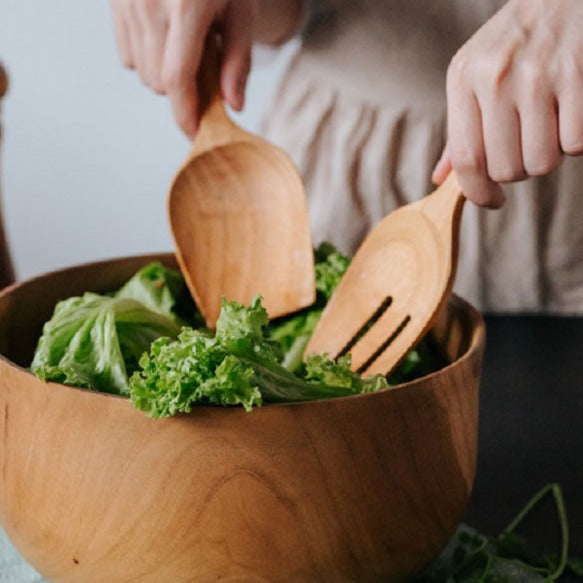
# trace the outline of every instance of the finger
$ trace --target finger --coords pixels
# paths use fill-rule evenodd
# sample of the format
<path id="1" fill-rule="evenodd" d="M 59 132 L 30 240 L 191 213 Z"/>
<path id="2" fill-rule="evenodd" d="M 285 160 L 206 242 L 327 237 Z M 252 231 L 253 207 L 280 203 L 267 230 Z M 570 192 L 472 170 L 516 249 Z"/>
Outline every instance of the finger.
<path id="1" fill-rule="evenodd" d="M 508 183 L 526 178 L 522 154 L 520 120 L 516 108 L 507 99 L 499 98 L 492 100 L 482 100 L 480 109 L 482 117 L 482 130 L 488 175 L 493 182 L 500 183 Z"/>
<path id="2" fill-rule="evenodd" d="M 548 174 L 560 164 L 562 157 L 559 144 L 557 112 L 555 106 L 554 100 L 551 95 L 530 95 L 522 101 L 519 108 L 524 166 L 525 170 L 529 176 L 542 176 Z"/>
<path id="3" fill-rule="evenodd" d="M 434 169 L 432 175 L 432 181 L 435 185 L 439 185 L 443 183 L 448 175 L 452 169 L 447 143 L 442 152 L 441 156 Z"/>
<path id="4" fill-rule="evenodd" d="M 238 0 L 230 3 L 225 14 L 223 33 L 223 58 L 221 70 L 221 87 L 225 100 L 236 110 L 241 110 L 244 106 L 246 84 L 251 65 L 251 52 L 253 37 L 254 14 L 246 2 Z"/>
<path id="5" fill-rule="evenodd" d="M 142 44 L 143 30 L 141 24 L 141 18 L 139 12 L 140 9 L 138 4 L 135 0 L 131 1 L 126 0 L 124 3 L 126 8 L 126 12 L 127 16 L 125 20 L 127 33 L 132 54 L 133 67 L 143 79 L 143 64 L 144 58 L 142 50 Z"/>
<path id="6" fill-rule="evenodd" d="M 157 0 L 149 0 L 141 3 L 141 8 L 137 16 L 140 20 L 140 28 L 141 32 L 140 41 L 141 66 L 140 75 L 144 83 L 157 93 L 164 94 L 164 88 L 162 82 L 162 64 L 164 56 L 164 50 L 168 28 L 168 22 L 162 4 Z"/>
<path id="7" fill-rule="evenodd" d="M 559 123 L 559 135 L 560 147 L 565 154 L 572 155 L 579 155 L 583 154 L 583 99 L 581 90 L 583 85 L 575 86 L 566 87 L 559 97 L 558 117 Z"/>
<path id="8" fill-rule="evenodd" d="M 176 122 L 186 135 L 192 138 L 196 131 L 198 123 L 198 102 L 196 77 L 200 64 L 205 37 L 211 23 L 210 15 L 198 11 L 197 2 L 185 5 L 184 10 L 175 12 L 170 19 L 162 65 L 162 84 L 170 99 Z"/>
<path id="9" fill-rule="evenodd" d="M 465 73 L 463 68 L 454 66 L 448 71 L 447 88 L 448 132 L 448 149 L 452 166 L 458 177 L 459 182 L 466 197 L 478 205 L 494 208 L 498 208 L 504 203 L 505 197 L 501 187 L 491 180 L 487 173 L 485 150 L 482 132 L 482 123 L 481 114 L 476 97 L 465 84 Z"/>
<path id="10" fill-rule="evenodd" d="M 119 56 L 121 61 L 124 66 L 131 69 L 134 68 L 134 62 L 128 27 L 126 18 L 127 16 L 124 4 L 121 0 L 111 0 L 110 4 L 112 12 L 115 38 Z"/>

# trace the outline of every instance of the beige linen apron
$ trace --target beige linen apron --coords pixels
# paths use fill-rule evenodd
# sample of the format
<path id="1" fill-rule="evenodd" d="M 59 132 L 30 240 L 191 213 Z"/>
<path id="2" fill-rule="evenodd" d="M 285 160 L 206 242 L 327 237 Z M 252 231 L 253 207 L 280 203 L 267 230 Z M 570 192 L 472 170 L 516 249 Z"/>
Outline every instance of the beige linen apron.
<path id="1" fill-rule="evenodd" d="M 356 0 L 330 0 L 332 11 L 309 27 L 283 78 L 264 123 L 264 134 L 289 152 L 303 175 L 309 196 L 309 210 L 315 242 L 328 239 L 347 252 L 353 252 L 369 230 L 395 207 L 417 200 L 432 189 L 430 176 L 445 141 L 445 74 L 452 55 L 503 4 L 503 0 Z M 583 158 L 569 158 L 553 175 L 508 186 L 508 201 L 502 210 L 492 211 L 465 204 L 456 291 L 486 311 L 540 311 L 564 313 L 583 313 L 583 213 L 580 208 L 583 197 Z"/>

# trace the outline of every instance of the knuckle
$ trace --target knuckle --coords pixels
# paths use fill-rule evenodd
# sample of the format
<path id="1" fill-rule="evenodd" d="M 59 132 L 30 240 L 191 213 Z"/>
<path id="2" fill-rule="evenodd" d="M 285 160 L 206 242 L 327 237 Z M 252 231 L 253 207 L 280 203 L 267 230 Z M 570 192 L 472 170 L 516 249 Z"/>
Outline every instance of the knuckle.
<path id="1" fill-rule="evenodd" d="M 555 156 L 548 156 L 536 158 L 529 161 L 525 161 L 525 168 L 528 175 L 534 177 L 544 176 L 552 172 L 559 166 L 561 159 L 560 155 Z"/>
<path id="2" fill-rule="evenodd" d="M 572 56 L 573 55 L 567 54 L 563 59 L 561 63 L 561 70 L 563 77 L 567 80 L 575 80 L 579 78 L 580 72 L 578 65 L 576 61 Z"/>
<path id="3" fill-rule="evenodd" d="M 466 193 L 469 199 L 478 206 L 490 209 L 496 209 L 502 207 L 505 201 L 505 194 L 499 185 L 485 180 L 484 182 L 476 183 L 473 190 Z"/>
<path id="4" fill-rule="evenodd" d="M 468 50 L 467 52 L 462 50 L 456 54 L 452 60 L 448 69 L 447 76 L 448 86 L 452 87 L 472 85 L 478 90 L 492 94 L 498 94 L 504 85 L 509 75 L 510 65 L 507 59 L 496 58 L 495 56 L 480 54 L 473 55 Z"/>
<path id="5" fill-rule="evenodd" d="M 470 57 L 465 51 L 461 50 L 454 55 L 447 70 L 447 82 L 448 86 L 463 86 L 469 78 L 470 71 L 472 66 Z"/>
<path id="6" fill-rule="evenodd" d="M 580 136 L 572 137 L 562 140 L 561 146 L 564 153 L 568 155 L 574 156 L 578 156 L 583 154 L 583 131 Z"/>
<path id="7" fill-rule="evenodd" d="M 141 10 L 145 15 L 149 16 L 153 16 L 157 15 L 159 10 L 160 6 L 159 0 L 140 0 L 140 6 Z"/>
<path id="8" fill-rule="evenodd" d="M 580 86 L 583 81 L 583 66 L 575 56 L 567 53 L 561 61 L 560 77 L 563 87 L 575 87 Z"/>
<path id="9" fill-rule="evenodd" d="M 540 96 L 545 84 L 545 80 L 540 63 L 537 63 L 533 58 L 525 58 L 521 65 L 520 72 L 520 83 L 523 88 L 528 94 L 536 97 Z"/>
<path id="10" fill-rule="evenodd" d="M 496 201 L 489 192 L 473 192 L 470 200 L 480 207 L 489 208 L 497 208 L 497 204 Z"/>
<path id="11" fill-rule="evenodd" d="M 189 13 L 193 7 L 197 4 L 192 0 L 172 0 L 171 4 L 173 11 L 176 15 L 183 16 Z"/>
<path id="12" fill-rule="evenodd" d="M 151 90 L 158 95 L 165 95 L 166 93 L 165 89 L 161 82 L 157 81 L 158 82 L 152 83 L 150 85 Z"/>
<path id="13" fill-rule="evenodd" d="M 179 66 L 166 67 L 162 72 L 160 80 L 161 86 L 164 90 L 169 92 L 178 89 L 186 84 L 186 73 L 185 69 Z"/>
<path id="14" fill-rule="evenodd" d="M 460 174 L 475 174 L 483 172 L 484 168 L 484 164 L 482 158 L 479 153 L 472 149 L 463 147 L 461 148 L 451 148 L 451 159 L 453 168 Z"/>
<path id="15" fill-rule="evenodd" d="M 506 59 L 486 58 L 481 58 L 476 67 L 477 84 L 488 94 L 495 97 L 500 95 L 504 87 L 509 76 L 510 69 L 510 65 Z"/>
<path id="16" fill-rule="evenodd" d="M 488 168 L 488 174 L 492 181 L 499 183 L 507 183 L 516 181 L 522 178 L 524 173 L 522 168 L 519 169 L 509 165 L 497 164 Z"/>
<path id="17" fill-rule="evenodd" d="M 159 95 L 163 95 L 167 93 L 159 77 L 157 76 L 148 75 L 147 77 L 143 77 L 142 80 L 147 87 L 155 93 Z"/>

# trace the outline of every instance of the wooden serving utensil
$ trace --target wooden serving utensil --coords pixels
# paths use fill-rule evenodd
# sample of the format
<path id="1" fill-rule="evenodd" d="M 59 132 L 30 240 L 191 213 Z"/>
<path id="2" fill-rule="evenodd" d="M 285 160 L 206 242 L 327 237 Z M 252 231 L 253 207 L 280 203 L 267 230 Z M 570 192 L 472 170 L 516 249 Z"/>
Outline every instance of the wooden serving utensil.
<path id="1" fill-rule="evenodd" d="M 315 300 L 313 253 L 304 188 L 300 177 L 292 162 L 282 150 L 237 126 L 226 113 L 220 93 L 218 78 L 219 51 L 216 36 L 212 33 L 207 40 L 199 77 L 199 91 L 202 107 L 199 127 L 190 154 L 172 182 L 168 198 L 168 212 L 176 249 L 177 260 L 191 292 L 209 327 L 214 328 L 221 306 L 221 296 L 247 304 L 259 293 L 271 318 L 311 305 Z"/>
<path id="2" fill-rule="evenodd" d="M 327 305 L 306 349 L 306 353 L 328 353 L 332 358 L 348 353 L 352 354 L 352 369 L 362 374 L 371 373 L 389 374 L 431 327 L 452 289 L 457 264 L 459 233 L 464 197 L 456 177 L 453 171 L 444 183 L 431 194 L 421 200 L 393 211 L 370 233 L 356 253 L 348 269 Z"/>

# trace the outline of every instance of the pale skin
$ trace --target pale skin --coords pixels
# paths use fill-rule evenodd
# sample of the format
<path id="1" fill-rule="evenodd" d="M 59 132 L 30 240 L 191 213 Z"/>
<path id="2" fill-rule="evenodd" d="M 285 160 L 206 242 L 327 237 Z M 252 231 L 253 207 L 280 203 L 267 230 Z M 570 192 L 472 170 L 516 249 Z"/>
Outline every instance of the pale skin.
<path id="1" fill-rule="evenodd" d="M 504 204 L 504 195 L 500 185 L 546 174 L 557 168 L 565 157 L 583 155 L 583 0 L 510 0 L 463 45 L 452 60 L 447 73 L 448 140 L 445 150 L 433 173 L 433 181 L 441 183 L 453 167 L 467 197 L 478 205 L 495 208 Z M 221 90 L 225 100 L 237 111 L 243 108 L 246 82 L 251 63 L 251 48 L 254 42 L 276 45 L 287 39 L 296 28 L 301 17 L 301 0 L 111 0 L 119 52 L 123 63 L 138 72 L 143 82 L 155 91 L 169 97 L 177 123 L 189 137 L 193 137 L 197 126 L 197 97 L 196 80 L 204 39 L 211 25 L 218 25 L 223 35 L 223 60 L 220 75 Z"/>

